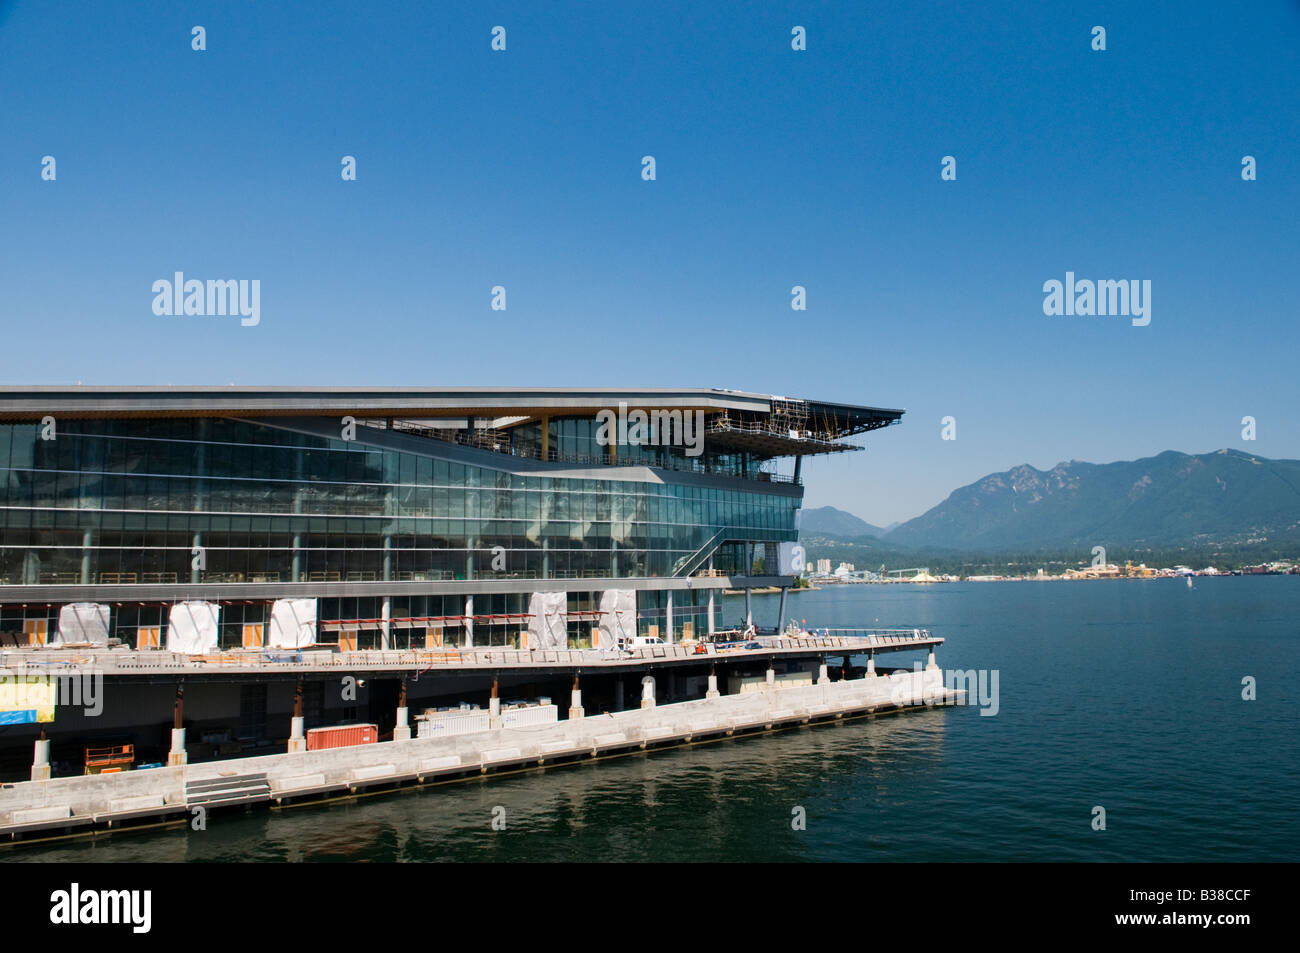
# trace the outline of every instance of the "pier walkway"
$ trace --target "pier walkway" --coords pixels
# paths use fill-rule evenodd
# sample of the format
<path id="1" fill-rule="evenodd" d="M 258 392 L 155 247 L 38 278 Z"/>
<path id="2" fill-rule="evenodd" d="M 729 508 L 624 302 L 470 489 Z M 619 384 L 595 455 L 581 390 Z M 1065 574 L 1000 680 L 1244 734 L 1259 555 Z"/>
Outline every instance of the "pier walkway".
<path id="1" fill-rule="evenodd" d="M 353 796 L 365 790 L 427 784 L 693 743 L 875 713 L 959 701 L 964 693 L 944 688 L 942 672 L 932 658 L 925 669 L 794 687 L 770 686 L 767 690 L 597 714 L 531 727 L 498 728 L 455 736 L 422 738 L 127 772 L 3 784 L 0 794 L 0 843 L 47 839 L 161 821 L 186 822 L 211 808 L 281 804 Z"/>
<path id="2" fill-rule="evenodd" d="M 161 650 L 138 651 L 127 648 L 85 647 L 34 648 L 0 651 L 0 674 L 73 674 L 87 670 L 106 675 L 129 675 L 264 674 L 450 670 L 491 672 L 506 669 L 604 670 L 639 669 L 654 664 L 730 659 L 827 655 L 864 655 L 902 650 L 932 649 L 944 642 L 925 629 L 835 629 L 828 636 L 766 637 L 738 643 L 676 643 L 625 650 L 573 649 L 520 649 L 497 647 L 471 647 L 419 650 L 333 651 L 329 648 L 236 650 L 207 655 L 189 655 Z"/>

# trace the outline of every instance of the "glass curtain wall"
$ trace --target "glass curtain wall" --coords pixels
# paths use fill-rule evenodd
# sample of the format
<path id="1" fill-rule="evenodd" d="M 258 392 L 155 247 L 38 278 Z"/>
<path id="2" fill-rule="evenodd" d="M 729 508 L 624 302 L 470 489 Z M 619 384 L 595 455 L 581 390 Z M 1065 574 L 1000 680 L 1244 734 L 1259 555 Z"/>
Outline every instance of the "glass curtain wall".
<path id="1" fill-rule="evenodd" d="M 218 419 L 63 421 L 54 440 L 42 440 L 36 424 L 0 424 L 0 584 L 114 584 L 147 583 L 397 581 L 491 578 L 609 578 L 671 576 L 723 527 L 753 541 L 795 540 L 796 497 L 753 491 L 608 480 L 521 476 L 482 466 Z"/>

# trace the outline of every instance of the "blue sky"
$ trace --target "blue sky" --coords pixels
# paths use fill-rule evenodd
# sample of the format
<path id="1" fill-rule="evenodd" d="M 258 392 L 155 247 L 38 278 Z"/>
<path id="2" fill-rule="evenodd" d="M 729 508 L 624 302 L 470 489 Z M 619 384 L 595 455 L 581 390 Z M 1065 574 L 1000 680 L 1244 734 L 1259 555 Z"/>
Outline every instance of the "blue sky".
<path id="1" fill-rule="evenodd" d="M 713 386 L 905 408 L 904 425 L 867 438 L 868 451 L 806 466 L 807 505 L 836 504 L 878 524 L 910 518 L 986 472 L 1076 458 L 1095 462 L 1231 446 L 1272 457 L 1298 457 L 1296 285 L 1300 270 L 1300 3 L 1093 3 L 1069 13 L 1050 4 L 335 3 L 0 3 L 0 383 Z M 260 279 L 262 323 L 242 328 L 237 318 L 154 316 L 151 283 L 178 270 L 190 277 Z M 1045 317 L 1042 283 L 1066 275 L 1152 281 L 1152 324 L 1135 329 L 1125 317 Z M 341 156 L 357 157 L 357 182 L 340 180 Z M 1258 181 L 1241 181 L 1241 156 L 1256 156 Z M 808 51 L 790 50 L 792 26 L 807 27 Z M 489 309 L 492 286 L 506 286 L 508 311 Z M 792 286 L 807 287 L 807 312 L 790 310 Z M 940 181 L 942 156 L 957 157 L 957 181 Z M 190 50 L 193 25 L 207 28 L 207 51 Z M 1107 51 L 1091 50 L 1092 26 L 1107 27 Z M 492 52 L 490 30 L 506 26 L 507 51 Z M 56 157 L 57 181 L 41 181 L 42 156 Z M 943 416 L 957 418 L 957 441 L 940 440 Z M 1240 439 L 1244 415 L 1257 418 L 1258 440 Z M 640 178 L 645 154 L 656 156 L 657 181 Z"/>

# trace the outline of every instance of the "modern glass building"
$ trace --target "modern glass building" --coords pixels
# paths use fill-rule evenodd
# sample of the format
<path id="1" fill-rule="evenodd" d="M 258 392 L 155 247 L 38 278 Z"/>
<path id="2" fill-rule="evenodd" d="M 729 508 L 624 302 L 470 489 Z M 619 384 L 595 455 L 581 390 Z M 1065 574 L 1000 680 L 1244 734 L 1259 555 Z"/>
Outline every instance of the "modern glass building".
<path id="1" fill-rule="evenodd" d="M 779 545 L 796 541 L 803 456 L 857 449 L 850 438 L 899 421 L 902 411 L 707 389 L 664 390 L 235 388 L 0 388 L 0 630 L 7 645 L 39 645 L 56 637 L 62 607 L 80 602 L 109 606 L 109 635 L 134 648 L 166 645 L 171 606 L 197 599 L 220 606 L 218 649 L 262 646 L 276 600 L 315 599 L 317 639 L 346 649 L 523 644 L 540 593 L 562 593 L 570 645 L 591 645 L 606 591 L 634 592 L 638 632 L 677 641 L 717 629 L 713 594 L 720 588 L 791 584 L 779 565 Z"/>

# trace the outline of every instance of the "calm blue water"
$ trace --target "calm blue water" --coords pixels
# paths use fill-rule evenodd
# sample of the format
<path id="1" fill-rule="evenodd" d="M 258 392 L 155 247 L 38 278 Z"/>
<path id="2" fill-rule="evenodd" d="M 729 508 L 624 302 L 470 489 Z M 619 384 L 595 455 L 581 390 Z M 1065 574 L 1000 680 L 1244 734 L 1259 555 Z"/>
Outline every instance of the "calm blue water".
<path id="1" fill-rule="evenodd" d="M 372 798 L 333 807 L 211 817 L 208 831 L 126 835 L 66 846 L 12 851 L 5 860 L 184 861 L 890 860 L 1235 861 L 1300 859 L 1300 577 L 1199 579 L 1191 592 L 1181 580 L 854 586 L 792 595 L 787 613 L 819 625 L 921 625 L 948 639 L 936 656 L 944 669 L 999 669 L 999 713 L 986 718 L 974 707 L 938 709 L 512 777 Z M 755 597 L 755 616 L 775 617 L 775 597 Z M 1241 700 L 1243 675 L 1256 677 L 1258 701 Z M 1092 809 L 1105 807 L 1107 830 L 1091 829 Z M 492 811 L 504 806 L 507 830 L 492 830 Z M 790 827 L 794 807 L 806 810 L 806 831 Z"/>

